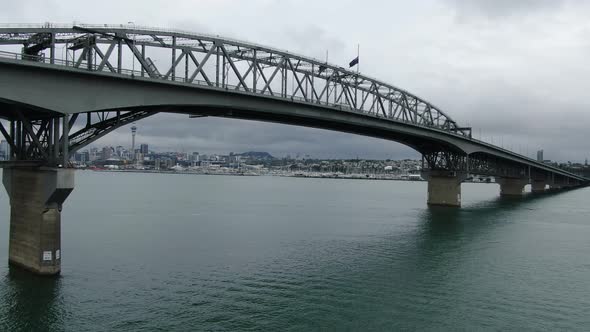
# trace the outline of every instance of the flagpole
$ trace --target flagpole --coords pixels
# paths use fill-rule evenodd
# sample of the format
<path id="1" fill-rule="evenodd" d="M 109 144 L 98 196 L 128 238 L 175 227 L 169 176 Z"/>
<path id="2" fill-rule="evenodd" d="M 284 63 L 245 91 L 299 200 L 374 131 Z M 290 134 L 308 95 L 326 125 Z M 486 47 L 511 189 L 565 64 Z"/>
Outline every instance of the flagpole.
<path id="1" fill-rule="evenodd" d="M 357 57 L 358 61 L 357 66 L 357 75 L 359 74 L 360 70 L 360 44 L 361 43 L 357 44 Z"/>

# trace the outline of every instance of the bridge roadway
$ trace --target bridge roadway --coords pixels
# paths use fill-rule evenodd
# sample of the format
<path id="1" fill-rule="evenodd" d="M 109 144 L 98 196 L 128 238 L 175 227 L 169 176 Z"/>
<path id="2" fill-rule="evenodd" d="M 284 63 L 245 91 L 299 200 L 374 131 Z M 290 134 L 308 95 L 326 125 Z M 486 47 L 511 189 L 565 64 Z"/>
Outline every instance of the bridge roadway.
<path id="1" fill-rule="evenodd" d="M 406 91 L 385 83 L 325 62 L 254 44 L 185 32 L 123 26 L 95 26 L 17 25 L 0 27 L 0 117 L 8 122 L 8 129 L 0 123 L 0 131 L 11 147 L 10 161 L 4 163 L 3 181 L 11 200 L 10 262 L 41 274 L 55 274 L 60 272 L 60 207 L 74 187 L 74 172 L 67 167 L 71 154 L 121 126 L 158 113 L 180 113 L 194 117 L 211 116 L 273 122 L 347 132 L 395 141 L 414 148 L 423 155 L 423 175 L 428 181 L 428 205 L 461 206 L 461 182 L 471 174 L 495 176 L 502 195 L 522 195 L 525 185 L 531 183 L 533 192 L 544 192 L 547 186 L 554 190 L 577 187 L 589 183 L 586 178 L 472 138 L 470 128 L 463 127 L 435 106 Z"/>

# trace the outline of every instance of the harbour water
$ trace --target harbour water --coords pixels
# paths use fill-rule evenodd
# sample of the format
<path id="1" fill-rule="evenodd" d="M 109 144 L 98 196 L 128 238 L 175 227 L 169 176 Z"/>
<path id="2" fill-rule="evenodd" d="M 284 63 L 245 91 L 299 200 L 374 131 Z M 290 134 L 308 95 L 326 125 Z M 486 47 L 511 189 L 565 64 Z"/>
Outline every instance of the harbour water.
<path id="1" fill-rule="evenodd" d="M 76 175 L 76 188 L 64 205 L 62 217 L 62 275 L 58 278 L 39 278 L 7 266 L 9 206 L 5 190 L 0 191 L 0 331 L 121 331 L 264 330 L 270 331 L 351 330 L 590 330 L 590 188 L 518 199 L 499 199 L 497 184 L 464 184 L 462 209 L 426 207 L 426 182 L 414 182 L 358 180 L 122 173 L 79 171 Z"/>

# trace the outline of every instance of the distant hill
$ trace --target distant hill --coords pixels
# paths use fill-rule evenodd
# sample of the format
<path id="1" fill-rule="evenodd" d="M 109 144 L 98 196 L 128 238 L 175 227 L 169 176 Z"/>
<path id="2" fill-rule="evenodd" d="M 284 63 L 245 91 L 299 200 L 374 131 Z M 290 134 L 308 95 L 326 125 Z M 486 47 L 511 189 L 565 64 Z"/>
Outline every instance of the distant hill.
<path id="1" fill-rule="evenodd" d="M 253 159 L 262 160 L 270 160 L 275 159 L 273 156 L 266 152 L 262 152 L 250 151 L 249 152 L 245 152 L 237 155 Z"/>

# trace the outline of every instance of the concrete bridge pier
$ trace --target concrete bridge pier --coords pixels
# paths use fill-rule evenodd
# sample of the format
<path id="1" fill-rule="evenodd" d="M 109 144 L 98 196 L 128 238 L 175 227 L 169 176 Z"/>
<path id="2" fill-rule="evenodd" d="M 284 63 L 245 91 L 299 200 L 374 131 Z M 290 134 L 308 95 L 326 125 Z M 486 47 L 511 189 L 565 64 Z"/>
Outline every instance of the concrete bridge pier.
<path id="1" fill-rule="evenodd" d="M 422 173 L 422 177 L 428 181 L 428 189 L 427 204 L 433 206 L 442 206 L 461 207 L 461 184 L 467 177 L 465 172 L 448 171 L 440 170 L 430 170 Z"/>
<path id="2" fill-rule="evenodd" d="M 561 184 L 562 189 L 570 189 L 575 188 L 581 185 L 579 181 L 575 180 L 572 180 L 568 178 L 567 177 L 562 185 Z"/>
<path id="3" fill-rule="evenodd" d="M 547 183 L 548 182 L 544 179 L 532 179 L 531 184 L 531 189 L 532 193 L 544 193 Z"/>
<path id="4" fill-rule="evenodd" d="M 566 181 L 559 179 L 553 179 L 549 185 L 549 191 L 559 191 L 568 188 L 568 186 L 567 181 Z"/>
<path id="5" fill-rule="evenodd" d="M 70 169 L 35 167 L 36 168 L 14 167 L 3 169 L 3 183 L 10 199 L 10 207 L 9 264 L 19 266 L 39 275 L 55 275 L 60 273 L 61 265 L 61 212 L 62 204 L 74 188 L 74 170 Z"/>
<path id="6" fill-rule="evenodd" d="M 528 179 L 524 178 L 509 178 L 499 177 L 495 179 L 500 186 L 500 195 L 508 197 L 509 196 L 522 196 L 524 192 L 525 186 L 529 183 Z"/>
<path id="7" fill-rule="evenodd" d="M 580 185 L 572 182 L 571 182 L 569 183 L 568 183 L 560 185 L 560 189 L 565 190 L 569 190 L 577 187 Z"/>

